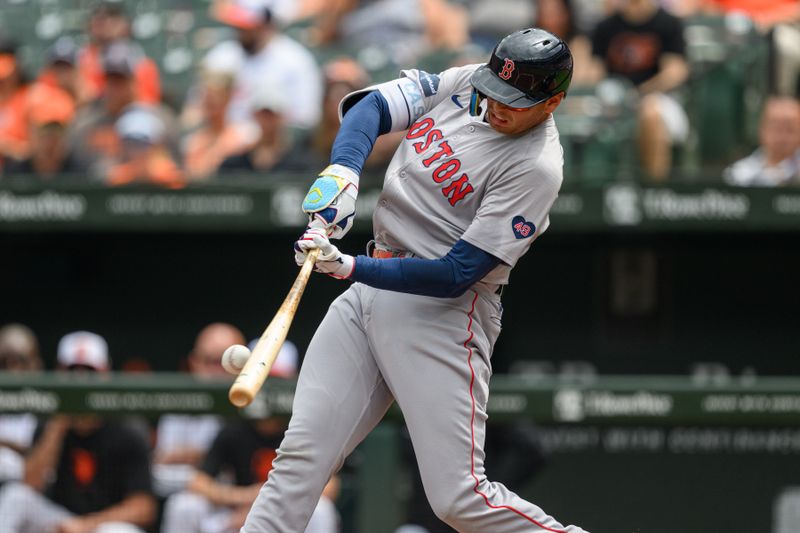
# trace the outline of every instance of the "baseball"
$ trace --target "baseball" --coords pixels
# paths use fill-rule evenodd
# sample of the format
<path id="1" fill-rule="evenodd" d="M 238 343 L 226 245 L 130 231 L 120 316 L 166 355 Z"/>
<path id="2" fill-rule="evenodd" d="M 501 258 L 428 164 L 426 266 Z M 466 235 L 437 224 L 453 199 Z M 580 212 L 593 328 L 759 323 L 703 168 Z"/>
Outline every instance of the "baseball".
<path id="1" fill-rule="evenodd" d="M 240 345 L 232 345 L 226 349 L 222 356 L 222 366 L 228 373 L 236 375 L 241 371 L 251 354 L 250 350 L 246 346 Z"/>

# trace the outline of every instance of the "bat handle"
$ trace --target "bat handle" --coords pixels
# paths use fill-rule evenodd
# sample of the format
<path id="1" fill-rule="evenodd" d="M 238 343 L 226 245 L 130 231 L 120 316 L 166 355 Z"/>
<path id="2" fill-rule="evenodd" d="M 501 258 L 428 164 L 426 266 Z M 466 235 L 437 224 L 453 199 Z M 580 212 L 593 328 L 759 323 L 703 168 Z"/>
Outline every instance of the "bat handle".
<path id="1" fill-rule="evenodd" d="M 307 267 L 305 266 L 310 264 L 309 268 L 313 268 L 314 265 L 318 257 L 320 252 L 320 248 L 316 248 L 309 251 L 303 264 L 301 268 L 301 271 Z"/>

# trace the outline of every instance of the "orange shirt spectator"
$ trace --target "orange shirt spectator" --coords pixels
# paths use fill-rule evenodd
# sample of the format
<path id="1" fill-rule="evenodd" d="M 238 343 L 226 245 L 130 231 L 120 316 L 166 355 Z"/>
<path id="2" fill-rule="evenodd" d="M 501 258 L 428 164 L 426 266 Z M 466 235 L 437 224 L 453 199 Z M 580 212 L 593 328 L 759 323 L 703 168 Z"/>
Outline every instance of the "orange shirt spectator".
<path id="1" fill-rule="evenodd" d="M 130 20 L 120 3 L 101 2 L 93 10 L 89 18 L 87 32 L 90 42 L 78 52 L 78 69 L 81 83 L 85 85 L 88 97 L 93 100 L 103 94 L 105 86 L 105 80 L 103 68 L 103 58 L 106 48 L 115 42 L 126 41 L 129 47 L 136 50 L 134 74 L 137 101 L 145 103 L 158 103 L 161 97 L 160 78 L 157 66 L 153 60 L 147 57 L 139 46 L 131 41 Z"/>
<path id="2" fill-rule="evenodd" d="M 81 50 L 78 57 L 78 69 L 80 78 L 87 87 L 87 93 L 96 97 L 103 93 L 105 85 L 105 78 L 102 63 L 102 51 L 100 47 L 90 44 Z M 134 71 L 134 76 L 137 101 L 144 103 L 158 103 L 161 97 L 160 78 L 158 68 L 154 61 L 142 54 L 137 61 Z"/>
<path id="3" fill-rule="evenodd" d="M 3 46 L 0 50 L 0 165 L 4 158 L 12 158 L 21 159 L 27 157 L 29 150 L 29 136 L 27 116 L 27 100 L 28 86 L 23 83 L 13 47 Z"/>
<path id="4" fill-rule="evenodd" d="M 74 102 L 66 92 L 54 87 L 37 83 L 28 92 L 28 115 L 30 131 L 30 156 L 24 159 L 7 159 L 2 172 L 7 175 L 34 175 L 40 178 L 49 179 L 59 178 L 62 173 L 71 172 L 76 170 L 67 148 L 66 129 L 74 116 L 75 110 Z"/>
<path id="5" fill-rule="evenodd" d="M 122 144 L 122 153 L 119 161 L 110 168 L 107 177 L 107 183 L 112 186 L 126 185 L 135 183 L 150 184 L 173 188 L 179 188 L 185 185 L 183 173 L 173 159 L 165 144 L 166 126 L 154 111 L 142 106 L 137 106 L 124 113 L 117 122 L 116 129 Z"/>
<path id="6" fill-rule="evenodd" d="M 69 94 L 75 104 L 79 105 L 87 102 L 91 99 L 89 93 L 89 88 L 82 82 L 77 69 L 77 57 L 78 49 L 73 39 L 67 36 L 62 36 L 53 43 L 47 54 L 47 62 L 40 73 L 36 83 L 60 89 Z"/>

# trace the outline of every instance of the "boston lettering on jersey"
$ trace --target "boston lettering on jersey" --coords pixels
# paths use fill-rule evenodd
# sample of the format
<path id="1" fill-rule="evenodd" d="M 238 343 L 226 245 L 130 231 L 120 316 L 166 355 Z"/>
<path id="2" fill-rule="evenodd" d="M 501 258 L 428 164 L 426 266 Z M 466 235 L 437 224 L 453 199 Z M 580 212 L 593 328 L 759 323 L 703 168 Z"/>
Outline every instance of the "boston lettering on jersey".
<path id="1" fill-rule="evenodd" d="M 415 151 L 420 154 L 427 150 L 432 144 L 438 142 L 437 150 L 421 162 L 427 168 L 434 167 L 431 176 L 435 184 L 443 184 L 455 176 L 460 170 L 461 162 L 458 158 L 454 157 L 455 153 L 440 129 L 434 128 L 435 124 L 434 120 L 429 117 L 418 121 L 411 126 L 406 136 L 408 140 L 425 138 L 412 144 Z M 454 206 L 474 191 L 466 173 L 462 173 L 460 177 L 451 181 L 440 189 L 451 205 Z"/>

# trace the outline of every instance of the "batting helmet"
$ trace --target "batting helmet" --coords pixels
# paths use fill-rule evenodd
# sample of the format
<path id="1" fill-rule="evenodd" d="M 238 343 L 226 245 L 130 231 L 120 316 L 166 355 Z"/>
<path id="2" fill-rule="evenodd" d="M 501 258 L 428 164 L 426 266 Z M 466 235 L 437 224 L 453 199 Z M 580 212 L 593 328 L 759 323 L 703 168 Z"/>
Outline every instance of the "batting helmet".
<path id="1" fill-rule="evenodd" d="M 488 63 L 477 69 L 469 80 L 477 92 L 501 103 L 518 108 L 530 108 L 561 92 L 566 92 L 571 80 L 573 68 L 572 55 L 567 45 L 563 40 L 544 30 L 536 28 L 529 28 L 511 34 L 501 40 L 495 47 Z"/>

